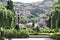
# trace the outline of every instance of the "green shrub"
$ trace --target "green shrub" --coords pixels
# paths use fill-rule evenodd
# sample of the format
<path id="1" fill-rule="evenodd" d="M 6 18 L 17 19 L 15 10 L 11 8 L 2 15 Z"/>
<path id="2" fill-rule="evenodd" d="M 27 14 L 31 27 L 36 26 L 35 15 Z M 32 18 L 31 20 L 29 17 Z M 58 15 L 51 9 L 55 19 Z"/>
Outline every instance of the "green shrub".
<path id="1" fill-rule="evenodd" d="M 27 27 L 26 32 L 28 32 L 28 34 L 31 34 L 35 32 L 30 28 L 28 28 Z"/>
<path id="2" fill-rule="evenodd" d="M 31 29 L 35 32 L 44 33 L 54 33 L 55 31 L 55 29 L 51 29 L 46 27 L 47 28 L 43 28 L 35 27 L 37 28 L 33 28 Z"/>
<path id="3" fill-rule="evenodd" d="M 54 29 L 44 28 L 40 28 L 40 33 L 54 33 L 56 31 Z"/>
<path id="4" fill-rule="evenodd" d="M 40 30 L 41 29 L 37 26 L 36 28 L 32 28 L 35 32 L 39 32 Z"/>
<path id="5" fill-rule="evenodd" d="M 0 5 L 0 27 L 2 27 L 8 29 L 13 28 L 15 26 L 14 23 L 15 25 L 14 20 L 14 13 L 9 10 L 8 10 L 2 5 Z"/>
<path id="6" fill-rule="evenodd" d="M 50 34 L 50 37 L 55 39 L 60 40 L 60 34 L 55 33 L 51 33 L 53 34 Z"/>
<path id="7" fill-rule="evenodd" d="M 18 30 L 20 29 L 18 24 L 16 24 L 15 29 Z"/>
<path id="8" fill-rule="evenodd" d="M 20 36 L 24 38 L 25 37 L 29 37 L 29 35 L 27 31 L 23 30 L 20 31 Z"/>
<path id="9" fill-rule="evenodd" d="M 6 29 L 4 30 L 3 31 L 3 36 L 9 38 L 24 38 L 29 37 L 29 33 L 25 30 L 18 30 L 20 31 L 16 30 L 11 30 L 13 29 L 9 30 L 11 29 Z"/>

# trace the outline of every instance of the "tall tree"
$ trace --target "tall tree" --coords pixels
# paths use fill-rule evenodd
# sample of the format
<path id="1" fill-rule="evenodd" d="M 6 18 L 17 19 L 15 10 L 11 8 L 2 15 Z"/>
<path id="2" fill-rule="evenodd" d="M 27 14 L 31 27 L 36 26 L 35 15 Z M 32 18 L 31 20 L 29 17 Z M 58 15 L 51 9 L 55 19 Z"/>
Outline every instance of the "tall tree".
<path id="1" fill-rule="evenodd" d="M 12 11 L 11 13 L 11 11 L 6 9 L 4 6 L 0 5 L 0 27 L 7 28 L 13 28 L 15 26 L 14 23 L 14 15 Z"/>
<path id="2" fill-rule="evenodd" d="M 7 9 L 13 12 L 13 17 L 15 16 L 14 7 L 13 9 L 14 4 L 13 6 L 13 1 L 12 0 L 8 0 L 7 3 Z M 15 18 L 14 17 L 14 21 L 13 24 L 15 22 Z"/>
<path id="3" fill-rule="evenodd" d="M 11 10 L 12 12 L 13 10 L 13 2 L 10 0 L 8 0 L 7 3 L 7 9 Z"/>
<path id="4" fill-rule="evenodd" d="M 50 27 L 52 28 L 56 28 L 56 29 L 60 28 L 60 1 L 59 3 L 60 0 L 58 0 L 57 4 L 58 3 L 59 4 L 54 5 L 54 9 L 51 13 L 49 23 L 50 21 Z"/>

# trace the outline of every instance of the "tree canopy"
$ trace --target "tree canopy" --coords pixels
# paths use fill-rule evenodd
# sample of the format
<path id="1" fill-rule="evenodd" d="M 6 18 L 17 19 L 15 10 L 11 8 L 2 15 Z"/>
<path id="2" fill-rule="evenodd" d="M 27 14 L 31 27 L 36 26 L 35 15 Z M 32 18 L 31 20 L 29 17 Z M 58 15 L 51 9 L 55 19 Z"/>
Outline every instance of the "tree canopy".
<path id="1" fill-rule="evenodd" d="M 14 15 L 12 11 L 11 13 L 11 11 L 6 9 L 3 5 L 0 5 L 0 27 L 9 28 L 14 27 L 13 23 L 14 25 Z"/>
<path id="2" fill-rule="evenodd" d="M 7 9 L 12 11 L 13 12 L 14 12 L 13 7 L 13 1 L 9 0 L 7 2 Z"/>
<path id="3" fill-rule="evenodd" d="M 55 7 L 54 8 L 52 12 L 51 13 L 49 22 L 50 22 L 49 26 L 52 28 L 57 28 L 55 29 L 60 28 L 60 3 L 59 2 L 60 0 L 58 0 L 57 4 L 53 6 Z"/>

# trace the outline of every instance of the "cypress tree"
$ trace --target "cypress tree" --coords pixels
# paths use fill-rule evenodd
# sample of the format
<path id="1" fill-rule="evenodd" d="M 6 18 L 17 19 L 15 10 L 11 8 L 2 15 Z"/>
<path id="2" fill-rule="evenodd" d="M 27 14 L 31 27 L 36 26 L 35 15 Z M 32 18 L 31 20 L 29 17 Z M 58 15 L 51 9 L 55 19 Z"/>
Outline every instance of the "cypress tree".
<path id="1" fill-rule="evenodd" d="M 58 0 L 58 4 L 54 5 L 54 11 L 51 12 L 50 18 L 49 22 L 51 23 L 49 23 L 51 28 L 56 28 L 56 29 L 60 28 L 60 24 L 59 26 L 60 22 L 60 0 Z"/>
<path id="2" fill-rule="evenodd" d="M 12 21 L 13 20 L 11 25 L 15 25 L 15 17 L 14 19 L 15 14 L 13 6 L 14 6 L 13 3 L 13 1 L 12 0 L 8 0 L 7 3 L 7 7 L 5 7 L 9 10 L 13 12 L 13 17 Z M 12 20 L 10 20 L 10 21 L 11 21 Z"/>
<path id="3" fill-rule="evenodd" d="M 13 2 L 10 0 L 8 0 L 7 3 L 7 9 L 13 11 L 14 11 L 13 8 Z"/>
<path id="4" fill-rule="evenodd" d="M 0 5 L 0 27 L 6 28 L 10 28 L 14 27 L 14 15 L 12 11 L 11 13 L 11 11 L 6 9 L 4 6 Z"/>

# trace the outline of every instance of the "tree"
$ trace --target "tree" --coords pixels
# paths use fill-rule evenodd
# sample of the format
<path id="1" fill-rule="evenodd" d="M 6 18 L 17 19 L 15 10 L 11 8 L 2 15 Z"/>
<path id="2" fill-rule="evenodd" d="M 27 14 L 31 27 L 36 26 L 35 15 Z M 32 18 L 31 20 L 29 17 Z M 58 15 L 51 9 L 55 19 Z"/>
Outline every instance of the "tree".
<path id="1" fill-rule="evenodd" d="M 16 24 L 15 29 L 17 30 L 21 29 L 19 27 L 19 24 Z"/>
<path id="2" fill-rule="evenodd" d="M 11 11 L 6 9 L 4 6 L 0 5 L 0 27 L 6 28 L 10 28 L 14 27 L 14 15 L 12 11 L 11 13 Z"/>
<path id="3" fill-rule="evenodd" d="M 49 22 L 50 22 L 51 29 L 52 28 L 56 28 L 56 29 L 60 28 L 60 24 L 59 26 L 60 22 L 60 3 L 59 2 L 60 0 L 58 0 L 58 4 L 54 5 L 54 9 L 51 13 Z"/>
<path id="4" fill-rule="evenodd" d="M 34 27 L 33 30 L 34 31 L 36 32 L 33 34 L 38 35 L 40 31 L 40 29 L 37 25 L 37 27 Z"/>
<path id="5" fill-rule="evenodd" d="M 7 9 L 13 11 L 14 13 L 13 6 L 13 2 L 10 0 L 8 0 L 7 3 Z"/>
<path id="6" fill-rule="evenodd" d="M 39 33 L 40 29 L 37 25 L 36 30 L 37 33 L 38 31 Z"/>

